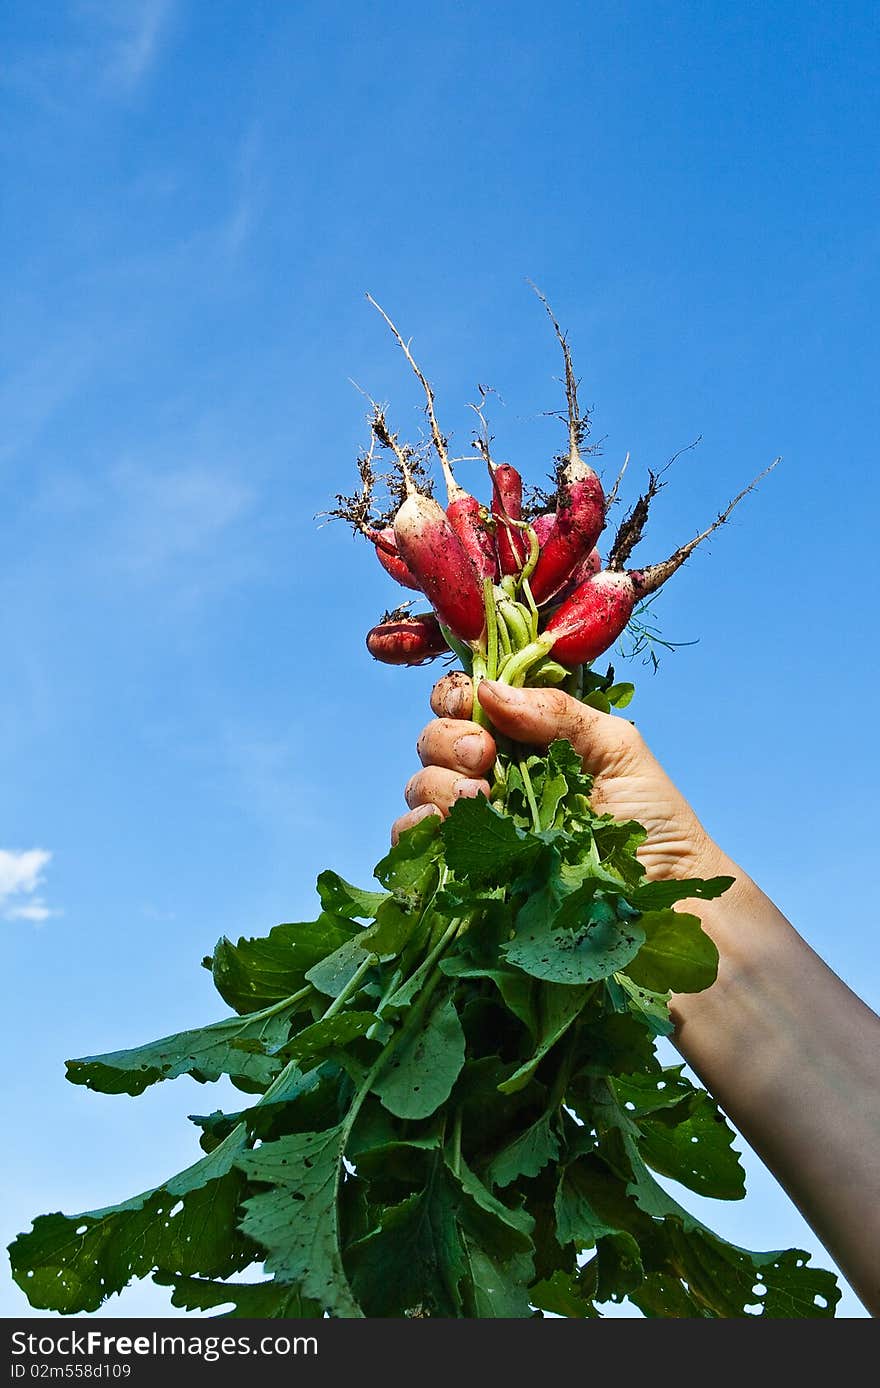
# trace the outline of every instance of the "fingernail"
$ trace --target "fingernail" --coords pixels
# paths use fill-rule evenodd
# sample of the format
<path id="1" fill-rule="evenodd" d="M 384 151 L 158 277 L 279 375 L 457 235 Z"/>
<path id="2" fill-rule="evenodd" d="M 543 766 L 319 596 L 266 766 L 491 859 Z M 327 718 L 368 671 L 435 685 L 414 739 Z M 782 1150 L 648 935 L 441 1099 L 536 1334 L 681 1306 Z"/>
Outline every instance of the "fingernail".
<path id="1" fill-rule="evenodd" d="M 475 798 L 481 793 L 485 794 L 485 783 L 475 779 L 464 778 L 456 782 L 454 786 L 454 791 L 457 798 Z"/>
<path id="2" fill-rule="evenodd" d="M 458 738 L 454 746 L 454 751 L 457 759 L 466 767 L 478 767 L 484 760 L 484 743 L 481 734 L 468 734 Z"/>
<path id="3" fill-rule="evenodd" d="M 479 694 L 486 688 L 490 692 L 491 696 L 500 702 L 517 705 L 525 701 L 524 690 L 495 681 L 483 679 L 479 684 Z"/>

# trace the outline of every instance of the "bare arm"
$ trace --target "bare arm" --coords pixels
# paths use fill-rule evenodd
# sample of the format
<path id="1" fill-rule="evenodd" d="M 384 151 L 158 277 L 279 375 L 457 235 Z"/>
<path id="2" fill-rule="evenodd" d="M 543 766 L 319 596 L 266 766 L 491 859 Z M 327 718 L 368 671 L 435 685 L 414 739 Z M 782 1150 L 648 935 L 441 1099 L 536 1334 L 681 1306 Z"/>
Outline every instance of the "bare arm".
<path id="1" fill-rule="evenodd" d="M 583 706 L 557 690 L 518 690 L 484 684 L 479 700 L 498 730 L 519 741 L 539 745 L 567 736 L 595 777 L 593 803 L 604 812 L 641 821 L 649 835 L 639 854 L 651 878 L 733 875 L 735 885 L 717 901 L 681 904 L 699 915 L 719 950 L 718 980 L 703 993 L 678 995 L 670 1002 L 676 1046 L 803 1213 L 872 1315 L 880 1315 L 880 1020 L 815 953 L 753 881 L 708 836 L 694 812 L 629 723 Z M 418 742 L 423 768 L 407 785 L 410 812 L 395 823 L 393 836 L 426 813 L 446 814 L 456 797 L 489 790 L 485 777 L 495 756 L 492 737 L 469 719 L 473 694 L 468 680 L 448 676 L 436 686 L 431 704 L 438 717 L 425 728 Z"/>

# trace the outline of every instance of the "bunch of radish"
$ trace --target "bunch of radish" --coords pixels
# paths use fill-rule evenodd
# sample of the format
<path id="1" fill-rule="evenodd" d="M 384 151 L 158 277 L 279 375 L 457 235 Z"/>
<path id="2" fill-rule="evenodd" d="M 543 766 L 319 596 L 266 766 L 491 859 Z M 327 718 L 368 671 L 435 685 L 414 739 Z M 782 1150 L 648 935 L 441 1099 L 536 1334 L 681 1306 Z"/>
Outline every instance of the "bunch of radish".
<path id="1" fill-rule="evenodd" d="M 477 679 L 485 675 L 509 684 L 564 684 L 576 693 L 578 673 L 613 645 L 631 622 L 639 603 L 657 591 L 727 516 L 759 479 L 747 486 L 708 527 L 661 562 L 638 568 L 628 567 L 629 556 L 642 537 L 650 503 L 662 484 L 660 474 L 649 473 L 649 485 L 618 527 L 603 563 L 598 547 L 622 474 L 607 497 L 599 476 L 584 456 L 589 416 L 581 413 L 568 341 L 545 303 L 564 355 L 568 431 L 567 450 L 557 461 L 554 496 L 542 508 L 524 510 L 522 476 L 512 464 L 493 461 L 482 408 L 474 406 L 483 427 L 473 441 L 489 472 L 490 495 L 485 505 L 456 481 L 445 438 L 437 423 L 432 389 L 391 318 L 371 299 L 393 332 L 423 387 L 433 452 L 439 461 L 446 493 L 445 508 L 433 497 L 431 484 L 415 450 L 390 431 L 382 408 L 372 402 L 370 450 L 359 460 L 363 491 L 337 499 L 341 505 L 331 514 L 347 519 L 372 542 L 379 564 L 402 586 L 425 596 L 432 611 L 411 613 L 410 602 L 390 613 L 367 633 L 367 649 L 377 660 L 394 665 L 417 665 L 453 650 Z M 396 505 L 378 520 L 372 514 L 375 448 L 392 455 L 391 491 Z"/>

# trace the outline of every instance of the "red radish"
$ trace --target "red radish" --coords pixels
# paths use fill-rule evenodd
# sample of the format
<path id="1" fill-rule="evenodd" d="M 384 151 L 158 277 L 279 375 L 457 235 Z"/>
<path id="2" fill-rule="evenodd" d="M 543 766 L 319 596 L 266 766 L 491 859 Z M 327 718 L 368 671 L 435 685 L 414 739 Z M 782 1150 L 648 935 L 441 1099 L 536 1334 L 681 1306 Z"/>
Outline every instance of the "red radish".
<path id="1" fill-rule="evenodd" d="M 532 519 L 530 523 L 538 538 L 540 544 L 543 545 L 552 532 L 555 526 L 555 514 L 552 512 L 546 512 L 540 514 Z"/>
<path id="2" fill-rule="evenodd" d="M 370 654 L 380 662 L 395 665 L 418 665 L 449 650 L 437 620 L 433 613 L 409 616 L 395 621 L 382 622 L 367 633 L 366 643 Z"/>
<path id="3" fill-rule="evenodd" d="M 732 500 L 711 526 L 680 547 L 666 560 L 639 570 L 624 570 L 614 567 L 596 574 L 574 590 L 548 621 L 544 634 L 554 637 L 551 655 L 562 664 L 572 666 L 594 660 L 611 645 L 626 627 L 637 601 L 658 590 L 689 557 L 700 543 L 726 522 L 735 507 L 778 463 L 778 458 Z"/>
<path id="4" fill-rule="evenodd" d="M 604 571 L 595 575 L 577 588 L 563 603 L 547 624 L 546 633 L 555 637 L 552 649 L 553 659 L 568 667 L 594 660 L 612 644 L 625 628 L 632 614 L 638 594 L 633 576 L 625 572 Z"/>
<path id="5" fill-rule="evenodd" d="M 578 563 L 567 581 L 553 596 L 552 602 L 557 603 L 562 602 L 572 594 L 576 588 L 580 586 L 602 570 L 603 564 L 598 549 L 594 547 L 587 556 Z"/>
<path id="6" fill-rule="evenodd" d="M 602 560 L 598 550 L 595 546 L 586 557 L 580 562 L 571 575 L 571 582 L 574 588 L 579 586 L 593 576 L 599 573 L 602 568 Z"/>
<path id="7" fill-rule="evenodd" d="M 421 586 L 398 552 L 393 527 L 387 527 L 380 531 L 370 530 L 365 532 L 368 538 L 373 542 L 378 560 L 387 573 L 401 585 L 415 591 L 422 591 Z"/>
<path id="8" fill-rule="evenodd" d="M 532 594 L 537 603 L 545 602 L 558 593 L 571 576 L 576 565 L 592 551 L 604 527 L 606 510 L 602 485 L 595 471 L 581 456 L 580 448 L 589 426 L 589 415 L 580 415 L 577 394 L 577 385 L 567 340 L 555 319 L 545 298 L 538 292 L 551 319 L 564 356 L 569 440 L 568 454 L 559 477 L 558 501 L 553 526 L 548 526 L 536 567 L 529 581 Z"/>
<path id="9" fill-rule="evenodd" d="M 456 483 L 450 472 L 447 478 L 448 502 L 446 513 L 453 528 L 480 578 L 489 578 L 494 581 L 497 576 L 497 566 L 493 537 L 486 512 L 477 499 L 468 493 Z"/>
<path id="10" fill-rule="evenodd" d="M 481 636 L 485 623 L 482 587 L 472 563 L 447 515 L 436 501 L 419 493 L 406 479 L 411 488 L 394 521 L 394 533 L 399 553 L 431 602 L 441 623 L 463 641 L 475 641 Z"/>
<path id="11" fill-rule="evenodd" d="M 536 567 L 529 581 L 534 600 L 539 603 L 546 602 L 555 595 L 571 576 L 575 568 L 593 549 L 605 523 L 604 496 L 600 480 L 592 468 L 578 458 L 576 468 L 570 461 L 564 470 L 560 499 L 552 525 L 547 525 Z M 574 473 L 582 474 L 575 481 Z"/>
<path id="12" fill-rule="evenodd" d="M 499 565 L 502 575 L 516 575 L 521 571 L 528 552 L 528 546 L 522 531 L 504 522 L 521 520 L 522 498 L 522 480 L 518 471 L 510 464 L 490 464 L 493 488 L 492 511 L 497 520 L 496 529 L 496 543 Z"/>

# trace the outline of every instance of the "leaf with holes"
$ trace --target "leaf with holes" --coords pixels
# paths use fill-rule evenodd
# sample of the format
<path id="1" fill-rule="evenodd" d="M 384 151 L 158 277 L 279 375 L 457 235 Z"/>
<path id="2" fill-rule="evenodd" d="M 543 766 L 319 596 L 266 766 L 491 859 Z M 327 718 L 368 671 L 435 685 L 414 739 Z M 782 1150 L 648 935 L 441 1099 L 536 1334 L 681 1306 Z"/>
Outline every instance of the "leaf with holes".
<path id="1" fill-rule="evenodd" d="M 197 1278 L 174 1278 L 164 1274 L 158 1274 L 152 1279 L 157 1285 L 172 1287 L 171 1305 L 191 1311 L 208 1311 L 229 1306 L 229 1310 L 218 1310 L 217 1318 L 235 1318 L 258 1319 L 279 1318 L 288 1319 L 319 1318 L 323 1313 L 317 1303 L 306 1300 L 291 1286 L 275 1280 L 253 1283 L 219 1282 Z"/>
<path id="2" fill-rule="evenodd" d="M 254 1249 L 237 1228 L 237 1213 L 245 1182 L 235 1164 L 245 1148 L 246 1130 L 241 1124 L 212 1153 L 160 1186 L 119 1205 L 74 1216 L 56 1213 L 38 1217 L 29 1233 L 20 1235 L 9 1248 L 14 1277 L 34 1307 L 54 1310 L 66 1315 L 95 1310 L 111 1295 L 122 1290 L 132 1278 L 147 1275 L 156 1268 L 173 1275 L 228 1276 L 253 1261 Z"/>
<path id="3" fill-rule="evenodd" d="M 240 1225 L 243 1233 L 267 1252 L 265 1267 L 281 1281 L 290 1283 L 332 1315 L 355 1319 L 363 1314 L 352 1294 L 343 1267 L 339 1243 L 339 1197 L 348 1127 L 344 1122 L 324 1132 L 291 1135 L 238 1155 L 237 1164 L 250 1180 L 268 1188 L 244 1201 L 245 1215 Z"/>
<path id="4" fill-rule="evenodd" d="M 195 1030 L 172 1035 L 133 1049 L 66 1061 L 67 1077 L 71 1082 L 103 1093 L 137 1095 L 153 1084 L 188 1074 L 202 1082 L 215 1081 L 223 1074 L 245 1082 L 257 1090 L 265 1087 L 280 1070 L 280 1062 L 270 1052 L 278 1049 L 289 1035 L 292 1012 L 284 1010 L 233 1017 Z"/>
<path id="5" fill-rule="evenodd" d="M 496 1153 L 486 1171 L 486 1178 L 490 1185 L 505 1187 L 521 1176 L 532 1177 L 537 1175 L 547 1163 L 559 1157 L 559 1141 L 554 1124 L 554 1114 L 547 1112 Z"/>
<path id="6" fill-rule="evenodd" d="M 698 917 L 670 909 L 644 912 L 639 918 L 638 924 L 646 939 L 635 957 L 623 967 L 628 976 L 638 985 L 656 992 L 698 992 L 710 986 L 717 975 L 718 951 L 714 943 L 704 931 Z"/>
<path id="7" fill-rule="evenodd" d="M 401 1118 L 416 1119 L 428 1117 L 448 1098 L 464 1063 L 465 1053 L 465 1038 L 451 995 L 447 994 L 435 1005 L 419 1028 L 407 1035 L 391 1056 L 390 1063 L 373 1084 L 373 1089 L 387 1110 Z"/>
<path id="8" fill-rule="evenodd" d="M 204 961 L 211 970 L 215 986 L 227 1004 L 239 1013 L 250 1013 L 281 1001 L 304 987 L 307 971 L 341 946 L 359 930 L 351 921 L 324 913 L 314 922 L 299 924 L 284 924 L 274 927 L 267 936 L 259 938 L 240 938 L 236 944 L 224 938 L 216 945 L 213 956 Z"/>

